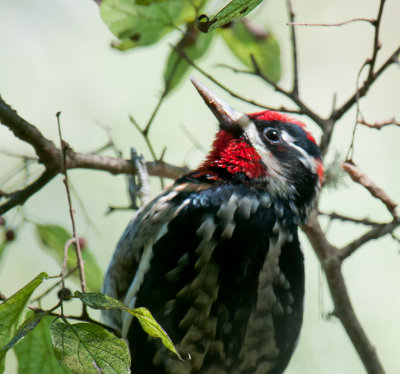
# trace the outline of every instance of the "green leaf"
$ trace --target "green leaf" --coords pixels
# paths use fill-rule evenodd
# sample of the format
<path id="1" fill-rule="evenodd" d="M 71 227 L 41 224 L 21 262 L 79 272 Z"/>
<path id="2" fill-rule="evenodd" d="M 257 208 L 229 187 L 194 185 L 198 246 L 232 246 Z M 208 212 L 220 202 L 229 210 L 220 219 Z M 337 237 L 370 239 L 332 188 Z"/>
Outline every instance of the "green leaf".
<path id="1" fill-rule="evenodd" d="M 54 321 L 50 327 L 50 331 L 55 355 L 60 364 L 68 366 L 74 374 L 89 374 L 91 373 L 112 374 L 130 373 L 130 359 L 129 350 L 124 340 L 118 338 L 99 325 L 88 323 L 69 324 L 68 322 Z"/>
<path id="2" fill-rule="evenodd" d="M 47 277 L 47 273 L 40 273 L 38 276 L 12 296 L 2 303 L 0 305 L 0 347 L 6 346 L 17 331 L 20 322 L 23 316 L 25 307 L 30 297 L 34 291 L 42 282 Z M 4 368 L 4 359 L 5 351 L 0 360 L 0 373 Z"/>
<path id="3" fill-rule="evenodd" d="M 54 317 L 47 316 L 42 319 L 36 328 L 24 337 L 14 348 L 18 362 L 18 373 L 23 374 L 27 373 L 32 374 L 67 374 L 72 372 L 65 366 L 60 366 L 54 355 L 51 338 L 50 337 L 50 325 L 54 318 Z M 29 312 L 30 316 L 34 314 L 33 312 Z"/>
<path id="4" fill-rule="evenodd" d="M 178 44 L 176 48 L 182 50 L 191 60 L 195 61 L 205 54 L 211 44 L 213 34 L 209 34 L 199 33 L 199 32 L 193 23 L 188 25 L 187 30 Z M 164 73 L 164 82 L 168 92 L 169 91 L 176 87 L 181 81 L 185 74 L 189 69 L 190 65 L 176 50 L 172 50 L 169 56 Z"/>
<path id="5" fill-rule="evenodd" d="M 242 63 L 251 68 L 254 68 L 251 58 L 253 56 L 261 73 L 271 80 L 275 82 L 279 80 L 281 75 L 280 54 L 279 44 L 272 34 L 259 26 L 252 23 L 248 20 L 245 21 L 241 20 L 233 23 L 229 28 L 220 29 L 220 32 L 226 44 Z"/>
<path id="6" fill-rule="evenodd" d="M 193 20 L 195 16 L 195 8 L 188 0 L 165 0 L 161 2 L 151 2 L 147 5 L 142 5 L 131 0 L 103 0 L 100 9 L 102 18 L 113 34 L 121 40 L 121 43 L 113 45 L 114 47 L 123 50 L 139 46 L 151 45 L 161 39 L 164 35 L 180 26 L 184 22 Z"/>
<path id="7" fill-rule="evenodd" d="M 41 312 L 37 313 L 30 313 L 30 317 L 25 320 L 22 324 L 16 331 L 10 341 L 0 349 L 0 360 L 4 357 L 8 350 L 15 346 L 15 344 L 23 338 L 38 325 L 41 320 L 46 314 L 46 312 Z"/>
<path id="8" fill-rule="evenodd" d="M 108 310 L 116 309 L 119 310 L 130 310 L 124 303 L 105 294 L 101 293 L 82 293 L 76 290 L 75 296 L 79 298 L 84 304 L 93 309 Z"/>
<path id="9" fill-rule="evenodd" d="M 146 333 L 153 337 L 161 339 L 164 346 L 168 349 L 174 353 L 182 360 L 182 358 L 171 340 L 165 331 L 161 326 L 154 318 L 148 309 L 143 307 L 133 309 L 129 309 L 128 312 L 137 318 L 143 329 Z"/>
<path id="10" fill-rule="evenodd" d="M 64 247 L 66 243 L 72 236 L 72 234 L 62 227 L 55 225 L 44 225 L 36 224 L 35 227 L 38 235 L 43 246 L 57 261 L 62 266 L 64 255 Z M 85 276 L 88 289 L 92 291 L 98 291 L 101 289 L 103 278 L 103 274 L 101 269 L 97 262 L 95 255 L 87 248 L 83 248 L 81 252 L 85 267 Z M 68 252 L 67 270 L 71 270 L 75 268 L 77 264 L 77 260 L 75 248 L 72 244 Z M 77 270 L 70 277 L 79 283 L 79 275 Z"/>
<path id="11" fill-rule="evenodd" d="M 233 0 L 228 4 L 220 11 L 210 20 L 208 16 L 204 15 L 199 16 L 197 21 L 197 25 L 200 31 L 205 32 L 210 32 L 217 28 L 225 25 L 237 19 L 245 16 L 261 3 L 264 0 Z"/>
<path id="12" fill-rule="evenodd" d="M 182 360 L 182 358 L 168 335 L 158 322 L 157 322 L 148 309 L 142 308 L 131 309 L 121 302 L 107 295 L 100 293 L 81 293 L 76 290 L 75 295 L 80 298 L 82 302 L 92 309 L 96 309 L 107 310 L 114 309 L 126 311 L 138 319 L 144 331 L 153 337 L 160 338 L 165 347 L 174 353 Z"/>

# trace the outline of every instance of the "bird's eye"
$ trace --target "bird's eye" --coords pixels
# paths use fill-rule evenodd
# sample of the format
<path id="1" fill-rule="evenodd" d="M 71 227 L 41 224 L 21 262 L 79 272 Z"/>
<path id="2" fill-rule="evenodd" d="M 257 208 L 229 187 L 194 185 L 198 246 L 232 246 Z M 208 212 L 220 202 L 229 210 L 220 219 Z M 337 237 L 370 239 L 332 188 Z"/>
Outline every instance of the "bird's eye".
<path id="1" fill-rule="evenodd" d="M 269 141 L 273 143 L 281 142 L 280 141 L 281 139 L 280 134 L 278 130 L 273 128 L 268 128 L 264 130 L 264 137 Z"/>

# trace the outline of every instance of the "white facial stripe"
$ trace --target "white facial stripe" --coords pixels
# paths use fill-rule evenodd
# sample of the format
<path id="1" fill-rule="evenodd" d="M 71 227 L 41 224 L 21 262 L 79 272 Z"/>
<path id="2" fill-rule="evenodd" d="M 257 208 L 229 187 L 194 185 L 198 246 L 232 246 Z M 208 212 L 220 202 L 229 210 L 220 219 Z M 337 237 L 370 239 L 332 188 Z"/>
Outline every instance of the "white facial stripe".
<path id="1" fill-rule="evenodd" d="M 315 174 L 316 172 L 316 163 L 314 158 L 307 153 L 304 149 L 299 146 L 295 144 L 295 139 L 287 132 L 283 130 L 281 135 L 283 140 L 291 147 L 297 150 L 301 155 L 302 156 L 298 158 L 303 164 L 303 165 Z"/>
<path id="2" fill-rule="evenodd" d="M 261 158 L 263 162 L 267 167 L 269 175 L 273 178 L 279 178 L 285 175 L 284 171 L 280 166 L 279 162 L 272 154 L 267 148 L 264 143 L 261 139 L 259 135 L 258 131 L 254 123 L 250 123 L 245 132 L 250 142 Z"/>

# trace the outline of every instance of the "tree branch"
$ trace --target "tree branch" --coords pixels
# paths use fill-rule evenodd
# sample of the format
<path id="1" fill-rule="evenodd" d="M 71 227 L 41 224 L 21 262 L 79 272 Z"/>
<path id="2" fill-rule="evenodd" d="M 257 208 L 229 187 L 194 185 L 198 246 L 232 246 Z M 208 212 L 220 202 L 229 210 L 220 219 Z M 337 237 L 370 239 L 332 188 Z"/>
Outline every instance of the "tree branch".
<path id="1" fill-rule="evenodd" d="M 341 164 L 342 169 L 346 171 L 353 181 L 365 187 L 372 196 L 380 200 L 386 207 L 395 219 L 397 219 L 397 214 L 396 209 L 397 205 L 386 193 L 383 189 L 378 186 L 364 173 L 351 161 L 347 161 Z"/>
<path id="2" fill-rule="evenodd" d="M 337 27 L 349 24 L 355 22 L 360 21 L 367 22 L 374 26 L 376 22 L 376 19 L 368 18 L 354 18 L 352 19 L 335 23 L 314 23 L 294 22 L 288 22 L 287 25 L 292 26 L 305 26 L 324 27 Z"/>
<path id="3" fill-rule="evenodd" d="M 339 220 L 358 224 L 362 224 L 368 226 L 375 226 L 380 224 L 378 222 L 374 222 L 366 218 L 364 219 L 359 219 L 347 216 L 333 212 L 331 213 L 327 213 L 319 212 L 319 215 L 322 215 L 327 217 L 331 220 Z"/>
<path id="4" fill-rule="evenodd" d="M 60 154 L 53 142 L 45 138 L 39 130 L 33 125 L 18 115 L 16 111 L 0 97 L 0 122 L 11 130 L 16 137 L 29 144 L 34 148 L 35 152 L 39 158 L 39 161 L 43 163 L 48 170 L 54 167 L 60 162 Z"/>
<path id="5" fill-rule="evenodd" d="M 233 97 L 250 104 L 264 109 L 284 112 L 291 113 L 299 113 L 299 111 L 290 109 L 283 107 L 275 108 L 256 101 L 251 99 L 244 98 L 244 97 L 236 93 L 220 82 L 201 68 L 181 49 L 176 47 L 171 47 L 182 57 L 194 68 L 211 81 L 223 90 L 225 91 Z M 245 72 L 234 68 L 228 67 L 236 72 Z M 247 71 L 244 73 L 251 74 L 255 74 L 252 72 Z M 229 67 L 224 65 L 220 64 L 220 66 Z"/>
<path id="6" fill-rule="evenodd" d="M 49 170 L 45 170 L 37 180 L 22 189 L 13 192 L 8 194 L 6 202 L 0 205 L 0 215 L 1 215 L 18 205 L 24 204 L 30 197 L 41 189 L 51 180 L 59 173 L 54 168 Z"/>
<path id="7" fill-rule="evenodd" d="M 375 349 L 369 340 L 362 327 L 355 313 L 348 294 L 341 270 L 341 259 L 339 256 L 339 250 L 328 242 L 321 228 L 317 218 L 318 213 L 314 210 L 311 214 L 308 223 L 303 228 L 317 255 L 324 270 L 329 288 L 334 304 L 334 315 L 340 320 L 359 355 L 363 363 L 366 370 L 369 374 L 384 374 L 384 370 L 380 362 Z"/>
<path id="8" fill-rule="evenodd" d="M 25 203 L 30 197 L 41 189 L 57 175 L 63 172 L 63 162 L 62 151 L 58 148 L 49 140 L 33 125 L 18 115 L 0 96 L 0 122 L 11 130 L 16 137 L 29 144 L 34 148 L 38 157 L 38 161 L 43 163 L 45 167 L 44 171 L 38 179 L 21 189 L 15 191 L 1 194 L 8 199 L 0 206 L 0 215 L 4 213 L 18 205 Z M 66 169 L 73 169 L 80 168 L 107 171 L 113 174 L 134 174 L 137 170 L 134 169 L 130 161 L 120 158 L 103 156 L 96 154 L 87 154 L 75 152 L 68 146 L 65 150 L 65 165 Z M 188 171 L 187 167 L 177 167 L 161 161 L 146 162 L 149 175 L 154 176 L 176 179 Z"/>
<path id="9" fill-rule="evenodd" d="M 297 50 L 296 33 L 295 29 L 292 25 L 290 28 L 291 40 L 292 52 L 293 74 L 293 84 L 292 91 L 293 95 L 298 97 L 299 95 L 298 78 L 298 65 Z M 289 24 L 294 24 L 295 18 L 295 13 L 294 13 L 291 0 L 287 0 L 287 6 L 289 14 L 289 18 L 290 20 Z"/>
<path id="10" fill-rule="evenodd" d="M 330 119 L 334 121 L 338 121 L 356 102 L 357 98 L 361 98 L 365 96 L 372 85 L 375 81 L 390 65 L 396 61 L 396 57 L 400 54 L 400 45 L 389 57 L 381 66 L 375 73 L 370 73 L 367 78 L 364 82 L 362 86 L 339 108 L 332 112 Z"/>
<path id="11" fill-rule="evenodd" d="M 383 236 L 392 233 L 396 228 L 400 226 L 400 221 L 395 219 L 392 223 L 380 224 L 375 226 L 369 231 L 367 233 L 356 239 L 341 249 L 339 255 L 341 261 L 342 261 L 354 253 L 358 249 L 363 245 L 372 240 L 378 239 Z"/>

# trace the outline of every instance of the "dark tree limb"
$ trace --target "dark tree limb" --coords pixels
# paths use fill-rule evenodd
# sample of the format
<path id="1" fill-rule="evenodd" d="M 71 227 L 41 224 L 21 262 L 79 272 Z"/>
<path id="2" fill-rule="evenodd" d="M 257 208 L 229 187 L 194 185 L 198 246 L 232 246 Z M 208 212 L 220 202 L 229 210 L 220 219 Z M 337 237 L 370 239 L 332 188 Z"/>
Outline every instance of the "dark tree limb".
<path id="1" fill-rule="evenodd" d="M 350 300 L 341 270 L 342 261 L 339 255 L 339 250 L 328 242 L 324 233 L 322 230 L 317 217 L 318 212 L 312 211 L 308 223 L 303 228 L 317 255 L 325 273 L 329 288 L 334 304 L 334 314 L 341 322 L 351 340 L 361 359 L 368 374 L 384 374 L 385 372 L 376 353 L 375 347 L 371 344 L 356 315 Z"/>
<path id="2" fill-rule="evenodd" d="M 18 115 L 16 111 L 0 97 L 0 122 L 11 130 L 17 138 L 31 145 L 34 149 L 39 159 L 39 161 L 45 165 L 48 170 L 55 167 L 60 160 L 60 154 L 54 144 L 54 143 L 44 137 L 42 133 L 33 125 Z"/>
<path id="3" fill-rule="evenodd" d="M 21 117 L 0 97 L 0 122 L 11 130 L 17 138 L 31 145 L 34 149 L 38 157 L 38 162 L 44 163 L 45 169 L 38 179 L 21 189 L 14 191 L 1 194 L 7 200 L 0 205 L 0 216 L 16 206 L 24 204 L 29 198 L 41 189 L 57 175 L 64 172 L 64 163 L 61 149 L 57 148 L 52 141 L 48 140 L 36 127 Z M 113 174 L 132 174 L 136 172 L 129 160 L 95 154 L 86 154 L 73 151 L 70 147 L 65 147 L 65 165 L 66 169 L 75 169 L 80 168 L 107 171 Z M 175 179 L 182 175 L 189 170 L 185 167 L 179 167 L 168 164 L 162 161 L 146 162 L 149 175 Z"/>
<path id="4" fill-rule="evenodd" d="M 1 215 L 18 205 L 22 205 L 34 194 L 40 190 L 59 173 L 54 169 L 48 170 L 46 169 L 37 180 L 22 189 L 15 191 L 11 193 L 7 194 L 7 201 L 0 205 L 0 215 Z"/>

